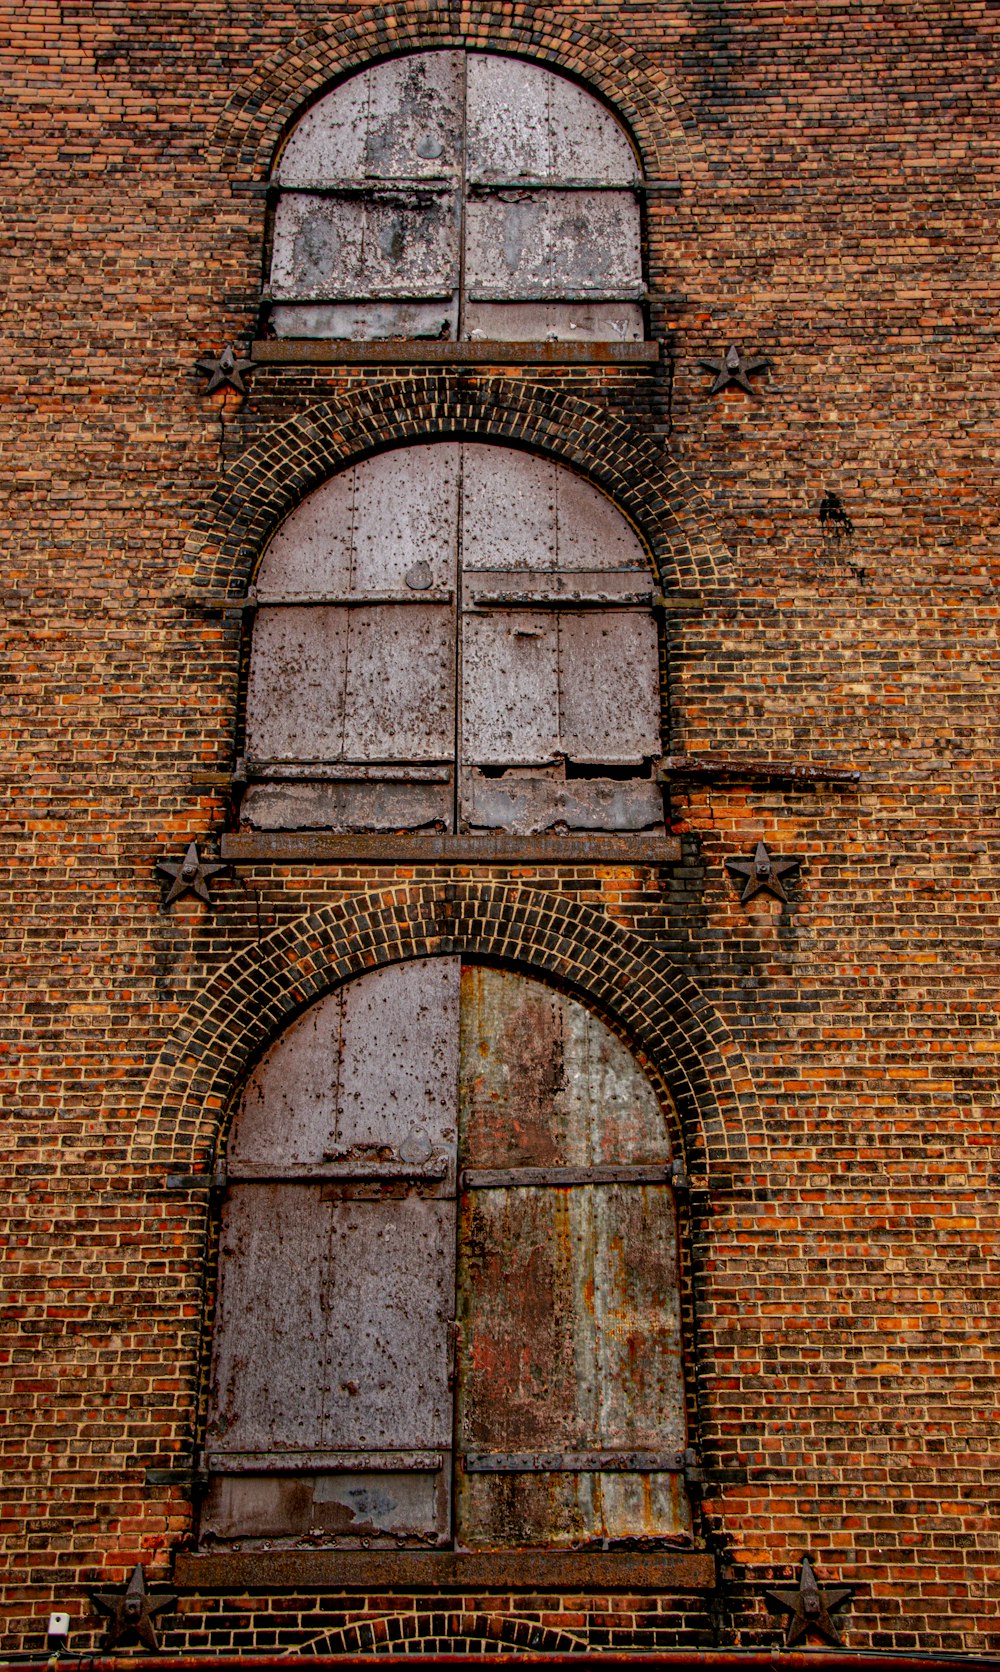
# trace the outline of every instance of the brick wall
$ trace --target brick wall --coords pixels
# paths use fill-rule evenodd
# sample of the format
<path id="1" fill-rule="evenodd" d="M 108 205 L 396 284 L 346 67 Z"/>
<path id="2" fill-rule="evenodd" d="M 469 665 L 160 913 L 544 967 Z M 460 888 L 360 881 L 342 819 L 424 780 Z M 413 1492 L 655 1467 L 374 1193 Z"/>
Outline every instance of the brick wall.
<path id="1" fill-rule="evenodd" d="M 689 1379 L 708 1480 L 699 1539 L 721 1559 L 715 1596 L 184 1596 L 162 1639 L 190 1649 L 306 1646 L 323 1653 L 402 1641 L 534 1648 L 773 1643 L 783 1628 L 762 1595 L 813 1552 L 823 1580 L 856 1588 L 841 1621 L 849 1647 L 999 1650 L 995 1409 L 997 1271 L 995 644 L 995 403 L 991 80 L 997 28 L 985 4 L 594 4 L 355 7 L 331 2 L 5 0 L 0 111 L 9 304 L 0 396 L 5 458 L 5 767 L 11 837 L 1 862 L 7 983 L 0 1096 L 13 1159 L 5 1171 L 3 1518 L 6 1648 L 39 1650 L 50 1606 L 71 1610 L 75 1649 L 98 1640 L 86 1588 L 120 1582 L 137 1560 L 163 1585 L 191 1532 L 190 1494 L 145 1474 L 190 1463 L 196 1433 L 210 1211 L 205 1190 L 168 1190 L 167 1172 L 206 1166 L 229 1083 L 212 1077 L 242 1002 L 263 1019 L 261 970 L 272 955 L 368 951 L 357 925 L 374 908 L 446 939 L 446 889 L 471 902 L 467 945 L 484 950 L 484 899 L 550 901 L 551 921 L 519 919 L 527 964 L 585 989 L 689 1107 Z M 241 622 L 197 603 L 199 591 L 239 590 L 288 489 L 280 446 L 322 408 L 341 458 L 358 426 L 488 422 L 499 392 L 528 439 L 592 466 L 675 565 L 681 595 L 670 617 L 670 746 L 857 765 L 861 786 L 678 782 L 672 806 L 686 861 L 671 871 L 599 865 L 505 869 L 249 864 L 218 878 L 212 911 L 188 895 L 167 911 L 153 865 L 195 838 L 209 851 L 227 826 L 240 666 Z M 648 200 L 652 321 L 666 360 L 650 367 L 258 367 L 249 397 L 204 394 L 197 356 L 255 335 L 267 159 L 297 108 L 342 69 L 395 46 L 463 41 L 514 47 L 589 78 L 630 120 L 652 173 L 683 188 Z M 786 909 L 762 896 L 744 908 L 723 863 L 760 838 L 804 863 Z M 644 1001 L 592 986 L 570 921 L 627 956 Z M 754 386 L 712 397 L 701 360 L 735 341 L 772 362 Z M 829 492 L 840 496 L 853 532 L 818 520 Z M 700 993 L 698 1028 L 670 1002 Z"/>

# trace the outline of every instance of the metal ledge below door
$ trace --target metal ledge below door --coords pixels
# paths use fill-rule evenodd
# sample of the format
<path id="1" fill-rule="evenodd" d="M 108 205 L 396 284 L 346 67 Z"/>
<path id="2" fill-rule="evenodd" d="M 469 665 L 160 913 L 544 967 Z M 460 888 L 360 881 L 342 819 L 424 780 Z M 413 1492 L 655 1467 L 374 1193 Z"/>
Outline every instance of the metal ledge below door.
<path id="1" fill-rule="evenodd" d="M 440 341 L 427 339 L 358 341 L 341 339 L 277 338 L 255 340 L 251 346 L 251 356 L 256 365 L 284 365 L 288 366 L 378 364 L 508 365 L 565 364 L 657 364 L 660 358 L 660 342 L 653 340 L 638 342 L 592 341 L 583 342 L 533 341 Z"/>
<path id="2" fill-rule="evenodd" d="M 523 1591 L 598 1591 L 695 1592 L 712 1590 L 717 1582 L 713 1556 L 686 1551 L 618 1552 L 489 1551 L 476 1553 L 437 1551 L 346 1552 L 314 1550 L 177 1554 L 173 1581 L 178 1591 L 199 1592 L 308 1590 L 313 1591 L 369 1590 L 375 1593 L 432 1589 Z"/>
<path id="3" fill-rule="evenodd" d="M 382 863 L 517 865 L 635 864 L 660 866 L 681 862 L 681 841 L 660 834 L 623 836 L 584 833 L 545 837 L 446 835 L 336 835 L 320 832 L 237 832 L 221 836 L 221 859 L 228 863 L 280 862 L 309 864 Z"/>

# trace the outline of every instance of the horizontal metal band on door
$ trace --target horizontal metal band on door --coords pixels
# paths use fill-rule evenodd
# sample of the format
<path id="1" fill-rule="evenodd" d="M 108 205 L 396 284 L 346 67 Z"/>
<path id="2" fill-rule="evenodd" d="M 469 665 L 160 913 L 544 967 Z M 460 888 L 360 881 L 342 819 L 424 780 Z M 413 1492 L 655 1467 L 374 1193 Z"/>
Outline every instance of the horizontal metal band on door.
<path id="1" fill-rule="evenodd" d="M 567 1187 L 600 1184 L 661 1185 L 671 1183 L 671 1163 L 643 1165 L 616 1165 L 529 1167 L 498 1169 L 465 1169 L 462 1173 L 462 1187 L 469 1190 L 544 1187 Z"/>
<path id="2" fill-rule="evenodd" d="M 662 1452 L 639 1450 L 627 1452 L 591 1450 L 587 1451 L 523 1453 L 468 1452 L 462 1460 L 466 1473 L 547 1473 L 576 1472 L 684 1473 L 684 1454 L 678 1451 Z"/>
<path id="3" fill-rule="evenodd" d="M 211 1473 L 236 1474 L 242 1473 L 321 1472 L 438 1472 L 445 1464 L 445 1454 L 432 1451 L 388 1450 L 384 1451 L 304 1450 L 283 1452 L 279 1451 L 207 1452 L 204 1467 Z"/>

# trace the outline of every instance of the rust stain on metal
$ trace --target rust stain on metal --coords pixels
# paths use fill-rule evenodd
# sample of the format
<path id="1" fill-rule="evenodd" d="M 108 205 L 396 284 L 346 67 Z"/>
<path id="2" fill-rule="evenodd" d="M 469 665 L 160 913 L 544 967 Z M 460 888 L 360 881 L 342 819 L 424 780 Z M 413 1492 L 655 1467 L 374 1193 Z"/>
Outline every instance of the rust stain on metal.
<path id="1" fill-rule="evenodd" d="M 293 1552 L 179 1554 L 175 1560 L 174 1583 L 181 1591 L 212 1591 L 324 1589 L 421 1590 L 425 1588 L 512 1590 L 704 1591 L 713 1589 L 716 1582 L 714 1557 L 686 1552 L 494 1552 L 474 1554 L 454 1552 L 363 1552 L 301 1550 Z"/>

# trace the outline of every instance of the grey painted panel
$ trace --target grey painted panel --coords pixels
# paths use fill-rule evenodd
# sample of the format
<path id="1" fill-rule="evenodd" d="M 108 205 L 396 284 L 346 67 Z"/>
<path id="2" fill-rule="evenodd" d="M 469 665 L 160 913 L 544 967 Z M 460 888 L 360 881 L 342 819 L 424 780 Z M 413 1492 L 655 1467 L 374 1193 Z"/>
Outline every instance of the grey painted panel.
<path id="1" fill-rule="evenodd" d="M 319 1164 L 336 1142 L 338 1073 L 343 998 L 337 991 L 312 1006 L 273 1043 L 249 1079 L 232 1125 L 226 1163 L 232 1177 L 241 1171 L 291 1165 Z"/>
<path id="2" fill-rule="evenodd" d="M 443 51 L 410 55 L 379 64 L 349 79 L 317 102 L 297 124 L 282 153 L 276 177 L 282 185 L 307 185 L 372 175 L 382 178 L 438 177 L 459 171 L 462 121 L 462 62 L 460 53 Z"/>
<path id="3" fill-rule="evenodd" d="M 254 622 L 246 714 L 246 746 L 248 755 L 271 759 L 337 759 L 343 752 L 349 611 L 332 607 L 310 608 L 282 607 L 259 609 Z"/>
<path id="4" fill-rule="evenodd" d="M 451 299 L 425 302 L 387 301 L 330 303 L 314 302 L 274 304 L 268 322 L 277 338 L 373 341 L 401 338 L 441 340 L 458 339 L 458 299 L 455 293 Z M 642 340 L 641 310 L 631 310 L 637 313 L 639 322 L 635 332 L 610 329 L 600 335 L 627 341 Z M 570 331 L 564 340 L 589 340 L 581 331 Z"/>
<path id="5" fill-rule="evenodd" d="M 468 301 L 466 307 L 466 335 L 471 341 L 518 342 L 528 341 L 579 342 L 640 342 L 645 336 L 643 312 L 640 304 L 627 302 L 486 302 Z M 278 336 L 315 335 L 336 336 L 354 334 L 338 330 L 295 331 L 275 323 Z M 435 335 L 433 331 L 421 332 L 410 330 L 407 335 Z M 273 321 L 280 310 L 274 310 Z"/>
<path id="6" fill-rule="evenodd" d="M 661 753 L 657 628 L 652 616 L 638 611 L 607 613 L 598 610 L 578 613 L 559 612 L 559 667 L 562 747 L 569 759 L 585 763 L 635 763 Z"/>
<path id="7" fill-rule="evenodd" d="M 454 734 L 454 615 L 449 607 L 411 605 L 353 608 L 349 613 L 344 740 L 345 757 L 354 760 L 440 760 L 452 753 Z M 311 613 L 325 615 L 319 608 Z"/>
<path id="8" fill-rule="evenodd" d="M 535 64 L 518 59 L 484 54 L 468 58 L 468 177 L 474 181 L 551 177 L 593 179 L 611 183 L 632 181 L 638 177 L 635 154 L 620 124 L 593 96 L 575 84 Z"/>
<path id="9" fill-rule="evenodd" d="M 330 478 L 303 500 L 276 532 L 266 550 L 255 581 L 260 595 L 270 600 L 311 595 L 320 598 L 332 592 L 406 591 L 416 563 L 427 565 L 427 573 L 419 576 L 421 588 L 454 588 L 458 494 L 461 448 L 457 442 L 412 447 L 379 454 Z"/>
<path id="10" fill-rule="evenodd" d="M 615 571 L 621 569 L 637 572 L 644 581 L 652 582 L 652 569 L 644 547 L 636 531 L 614 503 L 584 478 L 567 469 L 560 469 L 556 479 L 557 496 L 558 566 L 561 570 L 584 571 Z"/>
<path id="11" fill-rule="evenodd" d="M 399 449 L 373 457 L 356 467 L 353 569 L 353 591 L 406 590 L 408 577 L 419 579 L 420 589 L 413 591 L 416 601 L 422 588 L 447 589 L 455 586 L 459 476 L 461 464 L 461 444 L 447 442 Z M 425 564 L 426 572 L 414 577 L 414 567 Z"/>
<path id="12" fill-rule="evenodd" d="M 291 1475 L 215 1475 L 200 1508 L 201 1539 L 306 1537 L 348 1543 L 387 1534 L 417 1536 L 443 1532 L 447 1502 L 446 1479 L 437 1474 L 393 1472 L 379 1473 L 326 1472 Z"/>
<path id="13" fill-rule="evenodd" d="M 457 1139 L 457 1105 L 460 967 L 458 958 L 437 958 L 392 965 L 348 984 L 342 991 L 344 1008 L 337 1124 L 338 1148 L 374 1147 L 408 1155 L 407 1146 L 418 1146 L 412 1158 L 420 1160 L 428 1147 L 448 1155 L 452 1173 Z"/>
<path id="14" fill-rule="evenodd" d="M 501 779 L 484 777 L 472 767 L 462 771 L 462 821 L 471 830 L 502 829 L 520 835 L 540 834 L 562 825 L 568 829 L 621 832 L 657 829 L 663 827 L 663 796 L 659 786 L 648 780 L 617 781 L 610 779 L 567 780 L 507 772 Z"/>
<path id="15" fill-rule="evenodd" d="M 464 460 L 461 545 L 464 569 L 554 569 L 556 560 L 557 467 L 552 461 L 517 450 L 478 443 L 466 443 L 463 450 Z"/>
<path id="16" fill-rule="evenodd" d="M 466 206 L 465 273 L 470 296 L 476 300 L 512 300 L 577 294 L 642 293 L 641 222 L 638 205 L 630 193 L 603 192 L 597 193 L 539 191 L 521 194 L 510 193 L 470 200 Z"/>
<path id="17" fill-rule="evenodd" d="M 219 1285 L 207 1433 L 208 1449 L 261 1450 L 315 1445 L 322 1417 L 327 1358 L 324 1284 L 316 1276 L 325 1268 L 331 1212 L 314 1186 L 290 1184 L 240 1184 L 232 1187 L 223 1209 L 219 1259 Z"/>
<path id="18" fill-rule="evenodd" d="M 244 794 L 240 809 L 241 827 L 265 831 L 320 829 L 345 833 L 365 831 L 390 832 L 429 829 L 449 830 L 452 822 L 452 790 L 450 784 L 338 783 L 308 781 L 292 783 L 252 784 Z"/>
<path id="19" fill-rule="evenodd" d="M 555 759 L 558 753 L 557 640 L 553 612 L 526 611 L 462 616 L 462 760 L 480 764 L 539 764 Z"/>
<path id="20" fill-rule="evenodd" d="M 311 299 L 324 300 L 389 297 L 415 299 L 451 293 L 458 281 L 458 214 L 453 193 L 389 194 L 372 199 L 289 194 L 280 198 L 276 211 L 270 287 L 277 300 Z"/>
<path id="21" fill-rule="evenodd" d="M 330 1203 L 333 1225 L 327 1306 L 329 1323 L 326 1345 L 330 1384 L 322 1438 L 325 1446 L 351 1448 L 450 1448 L 452 1424 L 451 1365 L 451 1323 L 454 1313 L 455 1202 L 411 1199 Z"/>
<path id="22" fill-rule="evenodd" d="M 668 1164 L 671 1152 L 666 1125 L 651 1086 L 628 1049 L 600 1019 L 573 998 L 509 972 L 468 966 L 462 970 L 460 1116 L 463 1167 L 472 1168 Z"/>

